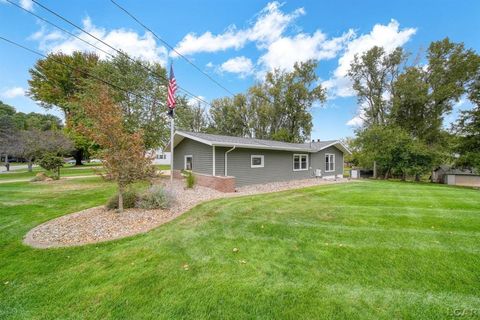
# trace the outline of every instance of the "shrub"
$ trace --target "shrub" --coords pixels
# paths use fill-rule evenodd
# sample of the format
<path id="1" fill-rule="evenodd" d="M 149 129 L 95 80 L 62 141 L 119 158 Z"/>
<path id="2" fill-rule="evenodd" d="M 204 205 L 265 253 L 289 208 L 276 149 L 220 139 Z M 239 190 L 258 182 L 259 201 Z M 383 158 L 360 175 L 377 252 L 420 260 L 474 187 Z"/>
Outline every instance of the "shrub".
<path id="1" fill-rule="evenodd" d="M 193 188 L 195 184 L 196 180 L 194 174 L 190 171 L 186 171 L 185 176 L 186 174 L 186 184 L 187 188 Z"/>
<path id="2" fill-rule="evenodd" d="M 45 173 L 41 172 L 39 173 L 37 173 L 35 177 L 34 177 L 29 181 L 33 182 L 44 181 L 48 178 L 49 178 Z"/>
<path id="3" fill-rule="evenodd" d="M 134 208 L 137 200 L 137 194 L 135 190 L 131 189 L 128 189 L 124 192 L 123 197 L 123 204 L 124 208 Z M 118 209 L 118 193 L 116 194 L 110 198 L 106 205 L 108 209 Z"/>
<path id="4" fill-rule="evenodd" d="M 162 186 L 155 185 L 152 186 L 143 193 L 142 193 L 137 202 L 137 207 L 145 209 L 157 209 L 159 208 L 164 209 L 169 208 L 173 200 L 173 195 L 169 191 L 165 190 Z"/>
<path id="5" fill-rule="evenodd" d="M 60 169 L 64 164 L 64 159 L 60 157 L 55 154 L 51 153 L 46 153 L 40 160 L 39 158 L 38 164 L 43 168 L 53 173 L 52 178 L 56 180 L 60 177 Z"/>

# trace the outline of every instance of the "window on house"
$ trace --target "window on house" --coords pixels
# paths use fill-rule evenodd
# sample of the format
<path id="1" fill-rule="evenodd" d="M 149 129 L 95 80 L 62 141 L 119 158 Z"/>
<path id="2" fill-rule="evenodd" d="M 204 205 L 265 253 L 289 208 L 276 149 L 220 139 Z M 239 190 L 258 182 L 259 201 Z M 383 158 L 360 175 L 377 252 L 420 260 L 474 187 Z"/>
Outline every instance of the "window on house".
<path id="1" fill-rule="evenodd" d="M 264 156 L 262 155 L 251 155 L 251 168 L 260 168 L 264 167 Z"/>
<path id="2" fill-rule="evenodd" d="M 293 170 L 295 171 L 299 171 L 308 170 L 308 155 L 306 154 L 294 154 L 293 157 Z"/>
<path id="3" fill-rule="evenodd" d="M 191 155 L 185 155 L 184 162 L 184 169 L 187 170 L 193 170 L 193 156 Z"/>
<path id="4" fill-rule="evenodd" d="M 157 159 L 161 160 L 166 159 L 166 154 L 157 154 Z"/>
<path id="5" fill-rule="evenodd" d="M 333 154 L 326 154 L 325 157 L 325 164 L 326 162 L 325 170 L 326 172 L 330 172 L 335 171 L 335 155 Z"/>

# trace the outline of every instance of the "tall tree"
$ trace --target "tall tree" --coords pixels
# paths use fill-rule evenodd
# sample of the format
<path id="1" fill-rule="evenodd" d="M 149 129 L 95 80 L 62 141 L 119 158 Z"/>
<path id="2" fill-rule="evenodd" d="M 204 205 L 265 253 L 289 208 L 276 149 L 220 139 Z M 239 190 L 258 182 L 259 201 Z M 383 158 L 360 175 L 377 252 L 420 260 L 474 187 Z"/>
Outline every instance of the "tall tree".
<path id="1" fill-rule="evenodd" d="M 13 116 L 6 114 L 2 116 L 0 114 L 0 157 L 4 156 L 4 164 L 9 172 L 10 168 L 9 157 L 15 153 L 15 147 L 17 144 L 18 134 L 18 130 L 15 125 L 13 121 Z"/>
<path id="2" fill-rule="evenodd" d="M 33 68 L 29 70 L 31 77 L 29 81 L 29 96 L 46 109 L 57 107 L 64 113 L 66 122 L 67 129 L 74 127 L 82 120 L 82 113 L 78 106 L 78 94 L 83 92 L 85 83 L 94 68 L 98 63 L 99 57 L 92 53 L 75 52 L 70 55 L 59 53 L 51 53 L 46 58 L 38 60 Z M 89 144 L 84 142 L 84 139 L 75 139 L 76 147 L 76 151 L 74 155 L 77 165 L 82 165 L 81 161 L 86 151 Z"/>
<path id="3" fill-rule="evenodd" d="M 175 110 L 175 124 L 177 128 L 189 131 L 198 132 L 203 132 L 207 130 L 208 126 L 208 121 L 207 114 L 205 109 L 200 102 L 190 102 L 184 97 L 177 97 L 177 104 Z"/>
<path id="4" fill-rule="evenodd" d="M 390 101 L 390 97 L 394 95 L 394 88 L 393 84 L 400 72 L 402 63 L 406 60 L 406 55 L 401 47 L 397 48 L 389 54 L 381 47 L 375 46 L 361 55 L 355 55 L 353 62 L 351 64 L 348 74 L 353 82 L 353 88 L 357 94 L 358 105 L 363 106 L 364 116 L 363 114 L 365 126 L 374 125 L 382 125 L 386 124 L 391 105 Z"/>
<path id="5" fill-rule="evenodd" d="M 152 63 L 138 59 L 130 58 L 126 55 L 118 55 L 113 58 L 108 60 L 100 61 L 94 70 L 94 74 L 103 79 L 117 86 L 110 88 L 115 104 L 121 108 L 124 120 L 124 125 L 125 129 L 132 133 L 142 129 L 143 137 L 146 149 L 156 149 L 161 146 L 164 137 L 169 135 L 169 130 L 168 119 L 166 116 L 167 109 L 165 105 L 167 92 L 167 74 L 165 68 L 158 63 Z M 92 92 L 96 92 L 98 85 L 98 81 L 90 79 L 84 93 L 88 95 Z M 127 92 L 117 88 L 122 88 L 127 90 Z"/>
<path id="6" fill-rule="evenodd" d="M 233 98 L 225 98 L 214 100 L 210 112 L 212 123 L 212 129 L 218 133 L 252 137 L 264 139 L 271 139 L 292 142 L 303 142 L 309 139 L 312 127 L 312 117 L 310 113 L 312 105 L 316 102 L 324 102 L 326 98 L 325 90 L 317 82 L 318 78 L 315 71 L 317 64 L 314 60 L 301 63 L 295 63 L 293 70 L 289 72 L 278 69 L 267 73 L 263 82 L 256 84 L 249 89 L 246 95 L 240 93 Z"/>
<path id="7" fill-rule="evenodd" d="M 462 111 L 460 116 L 453 128 L 455 133 L 458 135 L 458 142 L 454 150 L 460 154 L 459 158 L 455 161 L 457 166 L 475 168 L 480 172 L 480 68 L 477 73 L 476 78 L 469 88 L 469 98 L 474 104 L 474 108 L 470 110 Z"/>
<path id="8" fill-rule="evenodd" d="M 219 134 L 239 136 L 244 137 L 250 135 L 249 111 L 246 102 L 246 97 L 242 94 L 238 94 L 233 98 L 227 97 L 216 99 L 211 102 L 210 115 L 212 121 L 213 131 Z"/>

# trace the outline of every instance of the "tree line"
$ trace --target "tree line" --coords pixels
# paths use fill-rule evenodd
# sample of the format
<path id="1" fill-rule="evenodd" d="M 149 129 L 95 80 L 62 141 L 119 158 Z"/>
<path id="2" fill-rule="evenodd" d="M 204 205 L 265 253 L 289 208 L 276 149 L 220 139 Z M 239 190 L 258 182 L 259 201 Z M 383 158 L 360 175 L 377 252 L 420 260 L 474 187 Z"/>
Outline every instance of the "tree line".
<path id="1" fill-rule="evenodd" d="M 413 63 L 407 63 L 408 56 L 402 47 L 388 53 L 381 48 L 375 47 L 360 55 L 355 56 L 348 74 L 353 84 L 361 110 L 362 126 L 356 130 L 356 136 L 351 142 L 351 146 L 354 151 L 352 162 L 361 167 L 375 169 L 374 175 L 395 176 L 405 179 L 409 174 L 417 180 L 440 164 L 451 164 L 461 167 L 473 167 L 480 168 L 479 95 L 480 56 L 471 49 L 466 49 L 463 43 L 454 43 L 447 38 L 443 40 L 432 42 L 426 51 L 425 56 L 417 56 Z M 446 116 L 461 99 L 469 99 L 474 106 L 473 110 L 462 112 L 457 122 L 447 129 L 444 122 Z"/>
<path id="2" fill-rule="evenodd" d="M 14 107 L 0 101 L 0 153 L 8 170 L 10 169 L 9 160 L 10 157 L 20 158 L 28 163 L 28 170 L 32 172 L 32 167 L 34 159 L 40 159 L 48 154 L 56 156 L 64 155 L 70 153 L 73 149 L 73 145 L 69 138 L 63 132 L 63 125 L 61 119 L 53 115 L 46 114 L 17 112 Z"/>

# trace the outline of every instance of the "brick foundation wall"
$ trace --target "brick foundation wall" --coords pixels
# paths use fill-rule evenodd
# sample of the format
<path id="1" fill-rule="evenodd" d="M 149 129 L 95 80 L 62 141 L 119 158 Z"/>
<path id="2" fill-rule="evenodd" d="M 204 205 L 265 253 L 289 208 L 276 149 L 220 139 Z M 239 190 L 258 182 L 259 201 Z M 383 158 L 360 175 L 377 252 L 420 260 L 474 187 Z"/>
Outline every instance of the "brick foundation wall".
<path id="1" fill-rule="evenodd" d="M 196 183 L 201 186 L 208 187 L 226 193 L 231 192 L 235 192 L 235 177 L 227 176 L 229 177 L 220 176 L 216 176 L 194 173 L 196 179 Z M 179 170 L 174 170 L 174 178 L 179 179 L 184 179 Z"/>

